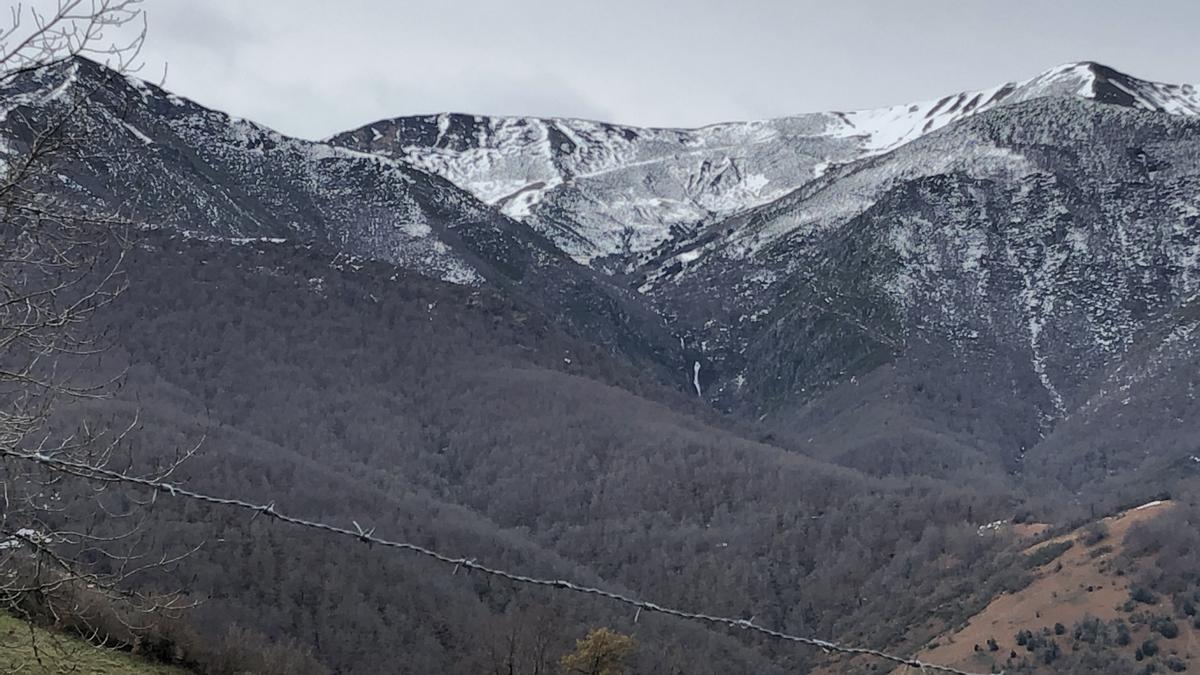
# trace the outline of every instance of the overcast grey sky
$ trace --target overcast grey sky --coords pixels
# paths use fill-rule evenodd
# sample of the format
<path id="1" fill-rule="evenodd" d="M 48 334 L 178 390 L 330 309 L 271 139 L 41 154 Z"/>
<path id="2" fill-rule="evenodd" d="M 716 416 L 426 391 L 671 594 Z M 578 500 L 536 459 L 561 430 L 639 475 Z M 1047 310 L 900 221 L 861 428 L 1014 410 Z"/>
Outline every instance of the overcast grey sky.
<path id="1" fill-rule="evenodd" d="M 168 62 L 167 88 L 202 103 L 301 137 L 319 138 L 385 117 L 441 111 L 581 117 L 643 125 L 688 126 L 822 110 L 847 110 L 903 103 L 1025 78 L 1060 63 L 1091 59 L 1144 78 L 1176 83 L 1200 81 L 1200 0 L 1043 0 L 1039 1 L 907 0 L 448 0 L 148 0 L 150 31 L 143 74 L 152 81 Z"/>

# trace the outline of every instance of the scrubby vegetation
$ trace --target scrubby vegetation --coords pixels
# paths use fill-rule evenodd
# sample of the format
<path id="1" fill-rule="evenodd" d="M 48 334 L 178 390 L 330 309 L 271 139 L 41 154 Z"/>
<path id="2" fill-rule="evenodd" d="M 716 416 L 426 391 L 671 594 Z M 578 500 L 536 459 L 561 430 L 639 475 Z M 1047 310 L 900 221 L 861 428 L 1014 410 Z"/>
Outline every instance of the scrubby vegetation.
<path id="1" fill-rule="evenodd" d="M 83 672 L 98 675 L 183 675 L 188 671 L 178 668 L 159 664 L 124 651 L 95 646 L 79 638 L 37 627 L 0 611 L 0 672 L 11 673 L 21 672 L 36 675 L 71 672 Z"/>
<path id="2" fill-rule="evenodd" d="M 1065 552 L 1075 546 L 1073 541 L 1067 540 L 1043 545 L 1030 554 L 1026 555 L 1025 562 L 1026 567 L 1031 568 L 1035 568 L 1040 567 L 1054 561 Z"/>

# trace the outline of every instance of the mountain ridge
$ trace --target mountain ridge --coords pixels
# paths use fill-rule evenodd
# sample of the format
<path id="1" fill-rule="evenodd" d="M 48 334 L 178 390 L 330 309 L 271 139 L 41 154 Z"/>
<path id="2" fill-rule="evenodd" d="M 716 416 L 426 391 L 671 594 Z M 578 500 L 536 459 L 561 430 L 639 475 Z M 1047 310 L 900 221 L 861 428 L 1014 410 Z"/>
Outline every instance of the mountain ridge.
<path id="1" fill-rule="evenodd" d="M 1029 79 L 916 103 L 848 112 L 814 112 L 772 119 L 719 123 L 693 128 L 640 127 L 579 119 L 476 115 L 451 113 L 385 119 L 329 137 L 329 143 L 401 159 L 443 177 L 510 216 L 539 229 L 579 262 L 611 270 L 623 267 L 605 260 L 644 254 L 677 238 L 677 232 L 762 206 L 820 177 L 832 167 L 882 154 L 964 118 L 1001 106 L 1047 97 L 1075 97 L 1179 115 L 1200 115 L 1200 94 L 1193 85 L 1171 85 L 1141 80 L 1090 61 L 1060 65 Z M 640 181 L 648 184 L 647 189 L 634 188 Z"/>
<path id="2" fill-rule="evenodd" d="M 989 374 L 1031 383 L 1037 413 L 1022 412 L 1034 431 L 1068 415 L 1071 389 L 1130 346 L 1135 328 L 1180 299 L 1200 276 L 1188 248 L 1191 171 L 1186 161 L 1196 117 L 1160 114 L 1068 98 L 1042 97 L 986 109 L 889 151 L 852 161 L 761 207 L 673 229 L 671 238 L 620 267 L 583 265 L 553 232 L 532 221 L 509 218 L 439 175 L 392 156 L 287 138 L 264 127 L 208 110 L 138 81 L 119 78 L 99 95 L 90 125 L 102 131 L 108 151 L 127 157 L 125 166 L 75 167 L 68 178 L 94 199 L 134 187 L 136 215 L 184 230 L 203 222 L 202 234 L 232 239 L 281 238 L 313 241 L 347 255 L 375 258 L 453 282 L 507 287 L 569 323 L 576 333 L 649 366 L 657 378 L 718 408 L 759 416 L 807 404 L 847 380 L 903 358 L 920 341 L 949 344 L 967 354 L 983 343 L 999 348 Z M 542 202 L 541 224 L 569 231 L 571 206 L 613 235 L 602 205 L 577 191 L 578 201 Z M 627 172 L 602 175 L 614 192 L 642 190 L 670 201 L 670 189 Z M 1162 258 L 1157 285 L 1143 282 L 1140 262 Z M 1086 277 L 1113 284 L 1103 296 L 1077 285 Z M 1088 79 L 1096 66 L 1060 68 L 1062 77 Z M 1075 337 L 1049 348 L 1048 331 L 1063 331 Z M 1114 293 L 1132 304 L 1115 312 L 1105 308 Z M 1080 306 L 1068 321 L 1046 308 Z M 1005 211 L 1023 214 L 1020 225 L 995 217 Z M 1126 225 L 1124 212 L 1142 211 L 1140 222 Z M 1015 445 L 1027 446 L 1037 440 L 1023 431 Z M 442 259 L 466 271 L 447 276 Z M 785 156 L 795 148 L 763 142 Z M 1056 270 L 1069 270 L 1080 279 L 1058 279 Z M 741 175 L 732 164 L 715 177 Z M 930 302 L 938 297 L 955 299 L 939 308 Z"/>

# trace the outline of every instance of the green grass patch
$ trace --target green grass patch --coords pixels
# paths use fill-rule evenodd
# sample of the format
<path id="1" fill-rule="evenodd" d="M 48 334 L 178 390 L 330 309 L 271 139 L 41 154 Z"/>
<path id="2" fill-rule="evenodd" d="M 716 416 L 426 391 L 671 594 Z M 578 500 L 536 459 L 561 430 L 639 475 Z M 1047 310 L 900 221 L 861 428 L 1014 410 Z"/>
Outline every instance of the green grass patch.
<path id="1" fill-rule="evenodd" d="M 35 674 L 52 673 L 84 673 L 92 675 L 182 675 L 190 671 L 166 665 L 148 662 L 128 653 L 95 647 L 80 638 L 35 627 L 6 613 L 0 612 L 0 672 L 15 672 Z"/>

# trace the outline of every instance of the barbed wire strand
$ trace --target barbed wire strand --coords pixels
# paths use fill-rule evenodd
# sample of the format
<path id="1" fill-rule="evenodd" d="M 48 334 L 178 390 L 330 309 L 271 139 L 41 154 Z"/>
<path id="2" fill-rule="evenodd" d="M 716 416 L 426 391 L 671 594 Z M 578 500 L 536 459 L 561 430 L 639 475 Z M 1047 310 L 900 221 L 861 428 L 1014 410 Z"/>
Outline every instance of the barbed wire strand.
<path id="1" fill-rule="evenodd" d="M 537 578 L 483 565 L 473 558 L 451 556 L 412 543 L 388 540 L 374 535 L 375 528 L 365 528 L 352 520 L 353 529 L 295 517 L 276 510 L 273 502 L 261 505 L 234 498 L 212 496 L 186 489 L 164 481 L 132 476 L 103 468 L 57 458 L 41 453 L 23 453 L 0 448 L 0 456 L 37 463 L 87 479 L 138 485 L 169 496 L 242 509 L 292 525 L 309 528 L 359 540 L 364 543 L 413 552 L 459 569 L 471 570 L 518 583 L 565 590 L 601 597 L 646 611 L 709 624 L 738 628 L 781 640 L 816 647 L 828 653 L 873 657 L 890 663 L 916 668 L 923 672 L 938 672 L 956 675 L 983 675 L 868 648 L 848 646 L 821 639 L 790 634 L 755 624 L 751 619 L 738 619 L 682 610 L 630 597 L 611 591 L 581 585 L 567 580 Z"/>

